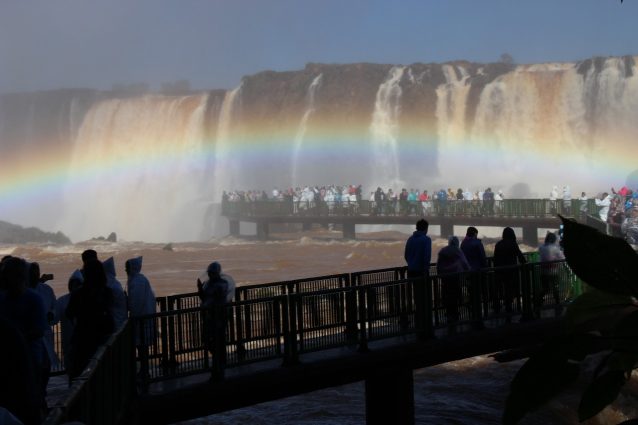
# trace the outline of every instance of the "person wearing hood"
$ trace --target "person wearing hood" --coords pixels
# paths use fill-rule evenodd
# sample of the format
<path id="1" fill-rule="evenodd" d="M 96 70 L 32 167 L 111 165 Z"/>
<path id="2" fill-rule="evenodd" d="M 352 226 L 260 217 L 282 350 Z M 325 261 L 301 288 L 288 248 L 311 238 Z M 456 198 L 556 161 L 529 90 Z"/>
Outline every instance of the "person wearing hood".
<path id="1" fill-rule="evenodd" d="M 561 312 L 559 288 L 558 282 L 559 266 L 556 261 L 565 259 L 564 255 L 557 242 L 557 238 L 556 234 L 552 232 L 547 232 L 543 245 L 539 246 L 538 250 L 541 264 L 541 287 L 539 292 L 535 296 L 534 302 L 535 306 L 535 313 L 539 319 L 544 296 L 551 291 L 553 297 L 557 316 Z"/>
<path id="2" fill-rule="evenodd" d="M 429 268 L 431 260 L 432 243 L 431 239 L 427 234 L 429 224 L 424 218 L 416 222 L 416 229 L 406 242 L 404 253 L 404 257 L 408 267 L 407 274 L 407 278 L 422 277 L 427 277 L 429 273 Z"/>
<path id="3" fill-rule="evenodd" d="M 65 312 L 67 317 L 75 322 L 75 328 L 71 340 L 71 348 L 73 361 L 68 370 L 70 377 L 74 378 L 81 374 L 98 348 L 105 343 L 114 330 L 113 319 L 111 312 L 113 299 L 111 290 L 106 285 L 107 281 L 103 266 L 99 260 L 91 259 L 85 263 L 83 270 L 84 281 L 81 287 L 72 293 Z"/>
<path id="4" fill-rule="evenodd" d="M 125 268 L 127 276 L 128 307 L 131 318 L 135 318 L 156 313 L 156 304 L 155 295 L 147 278 L 141 273 L 143 257 L 139 256 L 126 261 Z M 154 321 L 148 320 L 143 327 L 144 333 L 140 332 L 140 326 L 136 327 L 136 347 L 144 349 L 153 341 L 155 330 Z M 142 354 L 146 351 L 142 349 Z"/>
<path id="5" fill-rule="evenodd" d="M 601 207 L 599 211 L 599 216 L 602 221 L 607 222 L 609 210 L 611 203 L 611 197 L 606 191 L 601 195 L 600 199 L 596 198 L 595 200 L 596 206 Z"/>
<path id="6" fill-rule="evenodd" d="M 56 314 L 56 298 L 53 290 L 50 285 L 44 283 L 48 280 L 52 280 L 53 276 L 49 274 L 40 275 L 40 265 L 36 262 L 28 263 L 28 286 L 36 292 L 42 299 L 45 305 L 47 321 L 48 325 L 43 336 L 43 341 L 46 351 L 45 362 L 43 366 L 42 377 L 43 375 L 42 390 L 46 396 L 50 372 L 52 368 L 57 367 L 59 363 L 58 357 L 55 351 L 54 334 L 52 328 L 59 320 Z"/>
<path id="7" fill-rule="evenodd" d="M 78 269 L 73 272 L 68 281 L 68 293 L 59 297 L 56 302 L 56 313 L 60 320 L 61 338 L 61 346 L 65 367 L 68 371 L 73 362 L 71 346 L 72 348 L 71 340 L 75 326 L 74 321 L 68 318 L 65 313 L 72 294 L 80 288 L 83 284 L 84 278 L 82 272 Z M 69 375 L 69 386 L 71 383 L 71 378 Z"/>
<path id="8" fill-rule="evenodd" d="M 553 186 L 549 196 L 549 200 L 550 212 L 552 215 L 556 214 L 556 203 L 559 195 L 558 192 L 558 186 Z"/>
<path id="9" fill-rule="evenodd" d="M 113 296 L 113 309 L 112 313 L 114 322 L 115 330 L 118 331 L 123 325 L 127 319 L 128 315 L 126 295 L 121 284 L 117 279 L 115 265 L 113 257 L 110 257 L 102 263 L 104 267 L 107 279 L 107 287 L 111 289 Z"/>
<path id="10" fill-rule="evenodd" d="M 437 273 L 441 278 L 443 302 L 445 306 L 447 319 L 448 329 L 449 333 L 454 333 L 456 329 L 454 326 L 459 318 L 459 305 L 462 299 L 461 280 L 460 273 L 470 270 L 470 266 L 462 251 L 459 246 L 459 239 L 455 236 L 450 236 L 448 240 L 448 245 L 439 251 L 437 262 Z"/>
<path id="11" fill-rule="evenodd" d="M 525 264 L 526 260 L 519 248 L 514 230 L 510 227 L 506 227 L 503 231 L 501 240 L 495 244 L 493 261 L 496 268 L 500 268 L 496 274 L 496 287 L 494 292 L 497 296 L 494 300 L 493 306 L 496 313 L 500 312 L 500 301 L 503 300 L 506 312 L 508 313 L 507 320 L 511 320 L 510 314 L 512 310 L 512 301 L 518 303 L 520 292 L 520 282 L 518 270 L 516 266 L 520 264 Z"/>
<path id="12" fill-rule="evenodd" d="M 579 210 L 581 219 L 585 219 L 587 215 L 588 207 L 588 198 L 586 194 L 586 192 L 581 192 L 581 196 L 578 198 L 580 205 Z"/>
<path id="13" fill-rule="evenodd" d="M 467 227 L 466 236 L 461 244 L 460 248 L 464 254 L 470 266 L 471 271 L 479 271 L 487 266 L 487 260 L 483 244 L 480 239 L 477 238 L 478 234 L 478 229 L 472 226 Z"/>
<path id="14" fill-rule="evenodd" d="M 5 257 L 2 262 L 1 274 L 2 286 L 0 293 L 0 320 L 4 320 L 7 326 L 17 330 L 26 345 L 28 352 L 20 353 L 21 358 L 27 359 L 28 367 L 33 376 L 30 380 L 30 392 L 32 397 L 29 409 L 25 409 L 25 413 L 34 415 L 34 423 L 39 423 L 40 410 L 46 407 L 45 394 L 42 390 L 44 381 L 47 377 L 41 376 L 48 359 L 43 337 L 47 328 L 47 311 L 41 296 L 34 290 L 28 287 L 28 264 L 25 260 L 15 257 Z M 2 345 L 2 350 L 6 352 L 15 347 Z M 11 385 L 18 385 L 11 381 Z M 8 343 L 3 340 L 3 344 Z"/>
<path id="15" fill-rule="evenodd" d="M 562 197 L 563 201 L 563 213 L 567 215 L 571 215 L 571 211 L 572 197 L 570 187 L 567 185 L 563 187 L 563 193 Z"/>
<path id="16" fill-rule="evenodd" d="M 225 338 L 227 309 L 224 307 L 227 301 L 227 297 L 229 286 L 228 281 L 221 276 L 221 265 L 217 262 L 212 262 L 207 268 L 207 274 L 208 278 L 204 284 L 199 278 L 197 282 L 198 295 L 201 301 L 203 321 L 203 338 L 206 346 L 213 356 L 213 365 L 211 378 L 219 378 L 223 376 L 223 368 L 225 364 Z"/>

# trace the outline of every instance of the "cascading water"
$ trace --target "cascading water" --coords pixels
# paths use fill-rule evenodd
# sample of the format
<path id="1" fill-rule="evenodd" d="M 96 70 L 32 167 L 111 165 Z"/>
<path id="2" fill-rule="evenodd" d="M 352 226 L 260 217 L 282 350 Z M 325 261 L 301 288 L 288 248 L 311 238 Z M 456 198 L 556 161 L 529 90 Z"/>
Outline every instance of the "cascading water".
<path id="1" fill-rule="evenodd" d="M 631 175 L 638 186 L 635 162 L 638 127 L 638 57 L 590 59 L 579 63 L 555 63 L 509 67 L 502 64 L 422 64 L 389 68 L 375 64 L 311 65 L 313 80 L 308 86 L 308 70 L 284 73 L 266 72 L 246 77 L 237 89 L 184 97 L 144 96 L 120 98 L 121 94 L 86 90 L 68 90 L 0 95 L 0 143 L 3 161 L 0 171 L 0 220 L 65 232 L 75 241 L 116 231 L 123 239 L 166 240 L 202 240 L 217 221 L 224 233 L 226 223 L 209 205 L 220 201 L 222 190 L 282 188 L 294 184 L 339 184 L 362 183 L 366 196 L 377 187 L 399 189 L 404 186 L 432 190 L 447 187 L 504 189 L 506 197 L 546 196 L 553 185 L 570 185 L 574 194 L 584 190 L 590 195 L 625 183 Z M 311 162 L 306 154 L 311 137 L 314 149 Z M 527 190 L 513 190 L 523 182 Z"/>
<path id="2" fill-rule="evenodd" d="M 370 128 L 373 159 L 372 183 L 370 187 L 374 188 L 378 186 L 401 187 L 403 183 L 400 178 L 399 161 L 399 116 L 401 109 L 400 103 L 402 92 L 400 83 L 404 73 L 405 67 L 392 67 L 386 79 L 378 88 Z"/>
<path id="3" fill-rule="evenodd" d="M 238 185 L 240 173 L 238 162 L 241 159 L 237 157 L 231 158 L 231 150 L 232 146 L 231 131 L 233 123 L 233 116 L 242 86 L 241 84 L 231 91 L 226 92 L 220 112 L 217 127 L 217 137 L 215 147 L 213 194 L 214 200 L 221 200 L 223 191 L 234 190 L 241 187 Z"/>
<path id="4" fill-rule="evenodd" d="M 444 146 L 455 145 L 463 142 L 465 137 L 466 113 L 466 108 L 467 98 L 471 85 L 468 80 L 469 76 L 468 72 L 461 66 L 457 67 L 450 65 L 443 65 L 442 69 L 446 80 L 445 84 L 441 85 L 436 89 L 437 99 L 436 115 L 438 122 L 438 134 L 441 141 Z M 461 75 L 460 79 L 457 77 L 456 68 Z"/>
<path id="5" fill-rule="evenodd" d="M 206 147 L 204 143 L 204 119 L 207 95 L 181 97 L 146 96 L 141 98 L 107 100 L 95 104 L 87 114 L 76 139 L 65 192 L 65 209 L 60 228 L 75 240 L 101 235 L 105 236 L 114 231 L 125 240 L 164 241 L 198 240 L 207 204 L 203 197 L 205 186 L 202 177 L 206 161 Z"/>
<path id="6" fill-rule="evenodd" d="M 634 65 L 629 68 L 621 58 L 609 58 L 596 65 L 592 64 L 584 73 L 577 64 L 561 63 L 519 66 L 488 83 L 481 90 L 473 117 L 467 117 L 466 103 L 470 85 L 466 82 L 462 87 L 452 69 L 444 67 L 447 84 L 437 88 L 437 121 L 439 140 L 439 165 L 450 186 L 473 185 L 480 189 L 490 186 L 506 188 L 518 183 L 524 183 L 532 189 L 529 193 L 514 194 L 514 196 L 546 196 L 552 185 L 568 185 L 582 187 L 604 187 L 616 181 L 622 182 L 630 171 L 618 154 L 638 132 L 638 125 L 629 116 L 638 116 L 638 83 Z M 618 159 L 618 167 L 610 170 L 609 162 Z M 468 179 L 468 172 L 473 169 L 482 170 Z M 569 174 L 565 174 L 565 166 L 569 167 Z M 466 79 L 471 83 L 473 75 Z"/>
<path id="7" fill-rule="evenodd" d="M 324 74 L 318 74 L 313 80 L 308 89 L 307 97 L 306 109 L 303 115 L 296 133 L 294 140 L 292 167 L 292 174 L 293 180 L 292 182 L 295 187 L 301 184 L 312 184 L 315 182 L 300 182 L 300 177 L 298 174 L 298 167 L 299 155 L 303 145 L 303 141 L 307 128 L 307 123 L 310 117 L 315 110 L 315 92 L 321 84 L 322 76 Z"/>

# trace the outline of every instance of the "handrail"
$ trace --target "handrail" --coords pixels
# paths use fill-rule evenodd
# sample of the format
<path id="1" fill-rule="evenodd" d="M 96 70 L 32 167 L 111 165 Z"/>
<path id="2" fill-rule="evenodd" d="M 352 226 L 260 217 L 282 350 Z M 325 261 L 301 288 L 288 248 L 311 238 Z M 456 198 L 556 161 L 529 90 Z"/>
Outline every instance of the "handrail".
<path id="1" fill-rule="evenodd" d="M 71 420 L 100 424 L 118 423 L 126 413 L 136 388 L 134 329 L 139 329 L 151 336 L 146 347 L 138 347 L 139 374 L 137 382 L 142 390 L 150 383 L 198 373 L 211 373 L 211 378 L 222 379 L 226 369 L 266 360 L 279 359 L 284 365 L 297 363 L 302 354 L 337 348 L 353 346 L 365 351 L 373 341 L 413 334 L 419 339 L 427 339 L 444 328 L 449 332 L 468 332 L 486 326 L 499 326 L 518 317 L 522 320 L 533 320 L 544 315 L 547 309 L 556 314 L 581 290 L 576 277 L 563 260 L 485 269 L 479 272 L 467 272 L 439 275 L 435 273 L 426 279 L 392 279 L 388 281 L 346 285 L 314 291 L 292 291 L 284 295 L 239 301 L 209 309 L 199 307 L 165 311 L 133 319 L 97 351 L 85 371 L 73 381 L 68 397 L 59 405 L 53 407 L 44 424 L 52 425 Z"/>
<path id="2" fill-rule="evenodd" d="M 441 200 L 433 199 L 426 201 L 388 201 L 377 202 L 368 200 L 352 201 L 348 200 L 327 202 L 322 200 L 310 201 L 276 200 L 222 201 L 222 215 L 229 217 L 301 216 L 393 216 L 397 215 L 416 216 L 473 216 L 537 218 L 554 217 L 558 214 L 566 216 L 582 216 L 586 214 L 596 214 L 598 209 L 593 198 L 583 201 L 576 199 L 567 200 L 533 199 L 475 200 Z"/>
<path id="3" fill-rule="evenodd" d="M 127 321 L 125 325 L 116 333 L 111 336 L 95 353 L 87 366 L 80 376 L 72 380 L 68 395 L 60 404 L 52 406 L 49 414 L 42 424 L 46 425 L 55 425 L 66 422 L 77 421 L 89 424 L 104 425 L 108 424 L 123 423 L 135 393 L 135 360 L 132 327 L 131 321 Z"/>
<path id="4" fill-rule="evenodd" d="M 515 315 L 527 320 L 541 316 L 546 309 L 558 310 L 582 290 L 581 285 L 564 260 L 552 262 L 488 268 L 481 271 L 439 275 L 434 273 L 428 278 L 424 288 L 418 279 L 406 279 L 402 274 L 382 281 L 369 281 L 362 284 L 361 273 L 352 273 L 352 285 L 307 292 L 289 292 L 283 295 L 238 301 L 223 306 L 227 319 L 225 326 L 225 368 L 240 366 L 249 362 L 278 358 L 287 363 L 295 362 L 302 353 L 355 344 L 365 349 L 369 341 L 411 333 L 427 337 L 436 329 L 455 329 L 465 325 L 480 327 L 484 321 L 503 319 L 510 321 Z M 150 349 L 153 370 L 149 370 L 149 382 L 210 370 L 211 359 L 215 358 L 206 347 L 204 339 L 206 325 L 202 321 L 205 314 L 203 309 L 192 308 L 159 313 L 140 320 L 154 320 L 157 327 L 163 319 L 169 325 L 161 331 L 177 333 L 182 347 L 166 346 L 158 337 Z M 163 367 L 162 360 L 168 356 L 175 362 L 170 370 Z M 393 272 L 391 268 L 382 270 Z"/>
<path id="5" fill-rule="evenodd" d="M 240 301 L 264 298 L 301 292 L 308 292 L 307 286 L 318 288 L 334 288 L 352 286 L 357 286 L 402 279 L 406 277 L 407 266 L 398 266 L 386 268 L 360 271 L 349 273 L 303 278 L 285 281 L 237 286 L 235 290 L 235 300 Z M 196 291 L 187 293 L 177 294 L 156 298 L 157 310 L 160 312 L 193 308 L 199 308 L 200 300 Z M 65 369 L 61 337 L 61 324 L 53 326 L 54 334 L 54 343 L 56 352 L 60 360 L 51 375 L 65 374 Z M 158 329 L 164 329 L 163 335 L 165 339 L 171 335 L 167 328 L 170 324 L 162 322 L 158 325 Z M 531 262 L 538 258 L 538 252 L 527 252 L 522 254 Z M 430 263 L 430 275 L 436 275 L 436 263 Z M 492 257 L 487 257 L 489 267 L 493 264 Z M 168 345 L 170 341 L 166 340 L 164 345 Z"/>

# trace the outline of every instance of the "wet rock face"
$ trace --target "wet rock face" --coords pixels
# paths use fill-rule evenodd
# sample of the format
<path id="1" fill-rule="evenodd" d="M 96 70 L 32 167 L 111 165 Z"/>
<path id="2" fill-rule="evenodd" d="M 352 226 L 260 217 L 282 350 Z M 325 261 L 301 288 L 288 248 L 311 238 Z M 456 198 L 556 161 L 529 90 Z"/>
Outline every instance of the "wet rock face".
<path id="1" fill-rule="evenodd" d="M 33 227 L 26 228 L 6 222 L 0 220 L 0 243 L 18 244 L 27 243 L 42 243 L 65 244 L 70 244 L 71 242 L 67 236 L 60 232 L 55 233 L 45 232 L 37 228 Z"/>

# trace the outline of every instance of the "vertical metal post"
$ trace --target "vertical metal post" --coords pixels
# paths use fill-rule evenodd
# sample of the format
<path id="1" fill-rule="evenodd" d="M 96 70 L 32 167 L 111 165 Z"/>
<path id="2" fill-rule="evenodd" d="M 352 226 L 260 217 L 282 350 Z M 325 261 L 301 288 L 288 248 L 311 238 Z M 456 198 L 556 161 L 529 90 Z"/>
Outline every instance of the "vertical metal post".
<path id="1" fill-rule="evenodd" d="M 413 373 L 412 369 L 398 367 L 375 371 L 365 379 L 366 399 L 366 425 L 383 425 L 391 423 L 398 425 L 411 425 L 415 424 L 414 411 L 414 396 Z"/>

